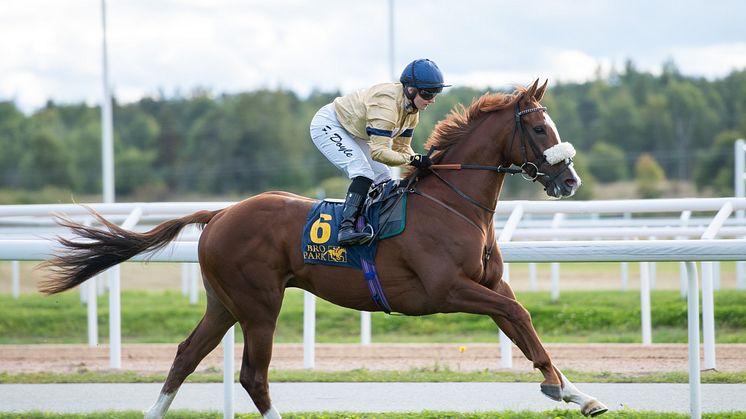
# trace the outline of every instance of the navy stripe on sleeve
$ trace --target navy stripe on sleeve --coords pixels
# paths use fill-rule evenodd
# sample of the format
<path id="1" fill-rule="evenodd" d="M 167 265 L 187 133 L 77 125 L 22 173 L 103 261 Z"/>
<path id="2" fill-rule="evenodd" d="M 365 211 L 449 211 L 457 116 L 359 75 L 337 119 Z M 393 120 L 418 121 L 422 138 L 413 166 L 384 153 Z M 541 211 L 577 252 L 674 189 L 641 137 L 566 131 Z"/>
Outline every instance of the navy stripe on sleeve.
<path id="1" fill-rule="evenodd" d="M 366 134 L 379 136 L 391 138 L 392 134 L 392 130 L 387 130 L 379 129 L 371 127 L 366 127 Z"/>
<path id="2" fill-rule="evenodd" d="M 412 137 L 414 129 L 411 128 L 409 129 L 404 130 L 402 134 L 401 133 L 401 137 Z"/>

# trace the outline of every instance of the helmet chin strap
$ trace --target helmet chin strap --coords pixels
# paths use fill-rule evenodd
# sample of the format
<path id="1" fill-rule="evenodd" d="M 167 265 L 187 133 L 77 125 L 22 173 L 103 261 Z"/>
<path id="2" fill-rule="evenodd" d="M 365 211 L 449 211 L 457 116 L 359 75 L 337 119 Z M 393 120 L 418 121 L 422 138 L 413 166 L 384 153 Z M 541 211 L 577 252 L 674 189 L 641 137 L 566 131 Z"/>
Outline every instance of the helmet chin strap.
<path id="1" fill-rule="evenodd" d="M 416 105 L 414 100 L 417 95 L 417 93 L 416 88 L 412 88 L 415 90 L 411 93 L 409 89 L 410 86 L 403 85 L 403 90 L 405 97 L 409 100 L 414 111 L 418 111 L 418 109 Z"/>

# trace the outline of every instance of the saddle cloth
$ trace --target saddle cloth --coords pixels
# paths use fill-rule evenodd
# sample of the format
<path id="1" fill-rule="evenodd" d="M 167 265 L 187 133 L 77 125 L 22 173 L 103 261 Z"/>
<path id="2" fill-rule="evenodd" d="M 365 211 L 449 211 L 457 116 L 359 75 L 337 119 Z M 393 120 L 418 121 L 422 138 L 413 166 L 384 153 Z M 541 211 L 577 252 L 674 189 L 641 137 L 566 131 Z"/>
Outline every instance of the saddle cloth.
<path id="1" fill-rule="evenodd" d="M 357 227 L 358 231 L 365 231 L 374 236 L 373 240 L 361 245 L 345 247 L 337 245 L 337 238 L 339 227 L 342 218 L 343 200 L 324 200 L 315 204 L 309 213 L 303 232 L 301 244 L 305 263 L 352 267 L 362 269 L 363 260 L 372 263 L 375 259 L 378 241 L 398 235 L 404 230 L 406 219 L 406 191 L 399 185 L 399 181 L 390 180 L 375 187 L 369 194 L 364 205 L 362 223 L 358 220 Z"/>

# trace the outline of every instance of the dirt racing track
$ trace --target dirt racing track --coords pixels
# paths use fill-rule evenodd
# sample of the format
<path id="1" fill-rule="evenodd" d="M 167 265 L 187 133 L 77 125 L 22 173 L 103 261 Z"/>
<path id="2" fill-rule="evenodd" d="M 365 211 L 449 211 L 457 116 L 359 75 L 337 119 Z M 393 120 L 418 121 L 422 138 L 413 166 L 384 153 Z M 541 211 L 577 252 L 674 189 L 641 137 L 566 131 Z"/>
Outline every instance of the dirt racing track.
<path id="1" fill-rule="evenodd" d="M 316 344 L 315 369 L 319 371 L 338 371 L 364 369 L 373 371 L 390 370 L 406 371 L 413 368 L 436 368 L 463 371 L 500 370 L 499 344 L 374 344 L 368 345 L 344 344 Z M 548 350 L 558 368 L 565 370 L 630 374 L 642 374 L 656 372 L 688 372 L 687 344 L 655 344 L 648 346 L 637 344 L 546 344 Z M 0 345 L 0 372 L 17 373 L 44 371 L 48 372 L 105 371 L 109 369 L 109 346 L 90 347 L 86 345 Z M 150 373 L 167 373 L 176 352 L 177 344 L 125 344 L 122 348 L 122 369 Z M 746 371 L 746 344 L 717 344 L 716 349 L 717 370 L 722 371 Z M 303 349 L 301 344 L 279 344 L 274 347 L 270 369 L 303 369 Z M 197 371 L 223 370 L 223 350 L 219 347 L 202 361 Z M 532 371 L 532 367 L 517 348 L 513 347 L 513 371 Z M 242 344 L 237 344 L 235 350 L 236 367 L 240 366 Z"/>

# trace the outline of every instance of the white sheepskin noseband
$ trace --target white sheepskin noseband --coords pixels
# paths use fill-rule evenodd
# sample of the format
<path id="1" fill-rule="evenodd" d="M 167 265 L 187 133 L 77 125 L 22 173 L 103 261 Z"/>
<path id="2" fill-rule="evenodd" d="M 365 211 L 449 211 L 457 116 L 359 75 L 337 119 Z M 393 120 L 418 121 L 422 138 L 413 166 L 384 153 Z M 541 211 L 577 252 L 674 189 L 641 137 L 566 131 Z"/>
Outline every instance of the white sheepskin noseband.
<path id="1" fill-rule="evenodd" d="M 575 156 L 576 152 L 574 148 L 571 144 L 567 142 L 563 142 L 553 146 L 544 151 L 544 155 L 547 161 L 551 165 L 553 165 L 563 161 L 567 162 Z"/>

